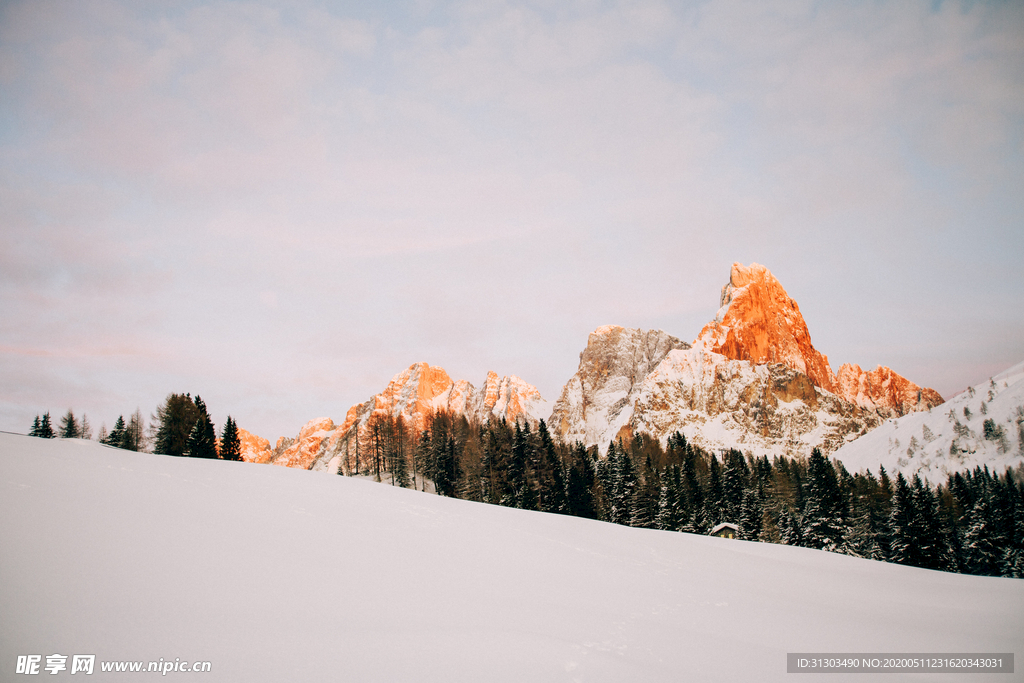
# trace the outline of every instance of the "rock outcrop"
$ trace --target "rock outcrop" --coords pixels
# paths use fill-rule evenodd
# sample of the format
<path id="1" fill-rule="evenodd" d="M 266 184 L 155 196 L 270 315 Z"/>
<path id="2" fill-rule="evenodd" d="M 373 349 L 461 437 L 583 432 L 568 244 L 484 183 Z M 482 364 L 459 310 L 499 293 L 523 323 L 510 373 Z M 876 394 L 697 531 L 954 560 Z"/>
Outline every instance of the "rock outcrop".
<path id="1" fill-rule="evenodd" d="M 274 454 L 267 439 L 251 433 L 244 429 L 238 427 L 238 433 L 242 460 L 246 462 L 265 463 L 270 461 Z"/>
<path id="2" fill-rule="evenodd" d="M 827 358 L 813 347 L 808 329 L 796 302 L 790 298 L 776 278 L 763 266 L 756 264 L 746 267 L 738 263 L 733 263 L 729 282 L 723 287 L 720 303 L 721 307 L 713 320 L 702 329 L 694 344 L 733 360 L 749 361 L 754 364 L 781 363 L 810 377 L 816 386 L 829 391 L 834 387 L 833 375 Z"/>
<path id="3" fill-rule="evenodd" d="M 902 416 L 912 412 L 926 411 L 943 403 L 943 398 L 933 389 L 921 387 L 884 366 L 879 366 L 873 371 L 865 372 L 857 365 L 843 364 L 835 375 L 835 393 L 863 408 L 871 410 L 884 417 L 893 417 Z"/>
<path id="4" fill-rule="evenodd" d="M 628 431 L 634 403 L 643 382 L 672 350 L 689 348 L 689 344 L 658 330 L 641 330 L 609 325 L 597 329 L 590 334 L 586 349 L 581 353 L 579 369 L 565 386 L 551 413 L 548 428 L 557 438 L 570 443 L 578 440 L 590 445 L 597 443 L 606 446 L 610 440 L 617 438 L 624 429 Z"/>
<path id="5" fill-rule="evenodd" d="M 878 416 L 815 386 L 808 375 L 777 362 L 757 364 L 729 359 L 723 355 L 695 348 L 671 352 L 643 382 L 637 396 L 629 423 L 630 431 L 651 435 L 663 442 L 676 431 L 683 433 L 691 443 L 713 451 L 734 447 L 754 456 L 808 455 L 814 447 L 831 452 L 877 426 L 882 421 Z"/>
<path id="6" fill-rule="evenodd" d="M 341 424 L 336 424 L 329 418 L 318 418 L 308 422 L 294 439 L 280 439 L 272 454 L 264 461 L 283 466 L 307 469 L 327 469 L 348 468 L 356 448 L 365 448 L 367 426 L 374 416 L 401 419 L 406 435 L 417 434 L 427 427 L 429 418 L 435 412 L 443 411 L 481 422 L 491 419 L 505 419 L 511 422 L 523 421 L 535 426 L 550 413 L 550 403 L 544 400 L 536 388 L 515 376 L 499 377 L 495 372 L 489 372 L 480 390 L 466 380 L 453 381 L 444 369 L 418 362 L 394 376 L 385 389 L 364 402 L 349 408 Z"/>

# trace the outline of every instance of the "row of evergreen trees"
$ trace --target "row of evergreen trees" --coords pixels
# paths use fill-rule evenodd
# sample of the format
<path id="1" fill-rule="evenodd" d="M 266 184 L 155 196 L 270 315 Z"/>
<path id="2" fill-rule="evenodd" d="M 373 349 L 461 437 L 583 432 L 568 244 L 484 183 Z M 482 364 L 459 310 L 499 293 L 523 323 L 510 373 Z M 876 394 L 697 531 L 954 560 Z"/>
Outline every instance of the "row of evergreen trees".
<path id="1" fill-rule="evenodd" d="M 237 424 L 231 416 L 227 418 L 218 444 L 214 426 L 204 401 L 197 395 L 194 399 L 187 393 L 169 395 L 152 416 L 152 425 L 148 435 L 141 411 L 137 410 L 126 420 L 120 415 L 109 433 L 102 426 L 98 438 L 101 443 L 131 451 L 146 451 L 151 444 L 154 452 L 168 455 L 235 460 L 242 460 Z M 47 438 L 92 438 L 91 428 L 85 415 L 79 421 L 70 408 L 62 419 L 58 431 L 53 429 L 49 412 L 36 417 L 28 436 Z"/>
<path id="2" fill-rule="evenodd" d="M 663 449 L 658 441 L 638 435 L 629 442 L 609 443 L 606 457 L 600 458 L 596 448 L 556 443 L 542 420 L 537 429 L 498 420 L 477 426 L 460 417 L 438 412 L 421 434 L 410 434 L 400 419 L 377 417 L 364 432 L 363 441 L 343 449 L 341 471 L 391 477 L 392 484 L 425 488 L 432 481 L 438 494 L 513 507 L 586 517 L 632 526 L 705 534 L 721 522 L 734 523 L 741 539 L 796 545 L 914 566 L 964 573 L 1024 578 L 1024 468 L 999 474 L 982 469 L 951 475 L 946 483 L 934 487 L 915 475 L 909 482 L 900 472 L 894 480 L 884 471 L 851 474 L 838 462 L 827 459 L 816 448 L 809 458 L 753 458 L 733 449 L 720 454 L 706 452 L 676 432 Z"/>

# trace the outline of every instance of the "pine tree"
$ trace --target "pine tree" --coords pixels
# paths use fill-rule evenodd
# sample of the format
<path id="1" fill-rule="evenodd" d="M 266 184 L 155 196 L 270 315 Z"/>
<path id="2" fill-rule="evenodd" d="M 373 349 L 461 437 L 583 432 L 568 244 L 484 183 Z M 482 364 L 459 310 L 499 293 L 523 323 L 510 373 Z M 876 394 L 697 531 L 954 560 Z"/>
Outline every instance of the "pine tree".
<path id="1" fill-rule="evenodd" d="M 436 443 L 437 450 L 434 456 L 435 466 L 435 474 L 434 481 L 437 494 L 449 497 L 456 497 L 457 486 L 461 474 L 458 453 L 458 445 L 453 436 L 449 435 L 447 438 L 435 439 L 440 443 Z"/>
<path id="2" fill-rule="evenodd" d="M 901 564 L 912 564 L 914 560 L 913 543 L 914 545 L 913 530 L 914 504 L 912 491 L 902 473 L 898 471 L 895 490 L 893 495 L 889 520 L 889 561 Z"/>
<path id="3" fill-rule="evenodd" d="M 681 471 L 679 465 L 672 464 L 666 469 L 665 474 L 661 479 L 662 483 L 659 493 L 655 523 L 656 528 L 672 531 L 681 531 L 687 520 L 683 505 L 683 487 Z"/>
<path id="4" fill-rule="evenodd" d="M 242 461 L 240 443 L 237 425 L 233 418 L 229 415 L 226 419 L 222 433 L 220 448 L 220 457 L 225 460 L 234 461 Z"/>
<path id="5" fill-rule="evenodd" d="M 33 424 L 27 436 L 36 437 L 41 437 L 41 420 L 39 415 L 36 415 L 34 419 Z"/>
<path id="6" fill-rule="evenodd" d="M 216 441 L 214 426 L 202 399 L 197 395 L 194 402 L 198 414 L 186 443 L 185 456 L 196 458 L 217 458 Z"/>
<path id="7" fill-rule="evenodd" d="M 178 456 L 184 455 L 191 432 L 199 416 L 199 411 L 189 394 L 169 394 L 165 400 L 164 404 L 158 408 L 152 419 L 156 427 L 156 432 L 153 446 L 156 453 Z"/>
<path id="8" fill-rule="evenodd" d="M 808 547 L 836 551 L 840 549 L 845 530 L 842 494 L 833 466 L 822 454 L 819 449 L 815 448 L 808 462 L 808 474 L 809 482 L 803 519 L 802 535 L 804 544 Z"/>
<path id="9" fill-rule="evenodd" d="M 52 426 L 49 412 L 45 412 L 43 416 L 41 422 L 38 436 L 45 438 L 55 438 L 55 434 Z"/>
<path id="10" fill-rule="evenodd" d="M 763 510 L 761 502 L 755 490 L 749 488 L 744 492 L 740 509 L 739 522 L 739 539 L 756 541 L 762 530 Z"/>
<path id="11" fill-rule="evenodd" d="M 568 514 L 576 516 L 594 519 L 598 518 L 594 492 L 596 480 L 592 457 L 582 443 L 577 442 L 572 450 L 566 480 L 566 504 Z"/>
<path id="12" fill-rule="evenodd" d="M 70 408 L 65 415 L 61 419 L 58 434 L 60 438 L 66 438 L 70 439 L 79 437 L 79 427 L 72 410 Z"/>
<path id="13" fill-rule="evenodd" d="M 724 521 L 732 521 L 724 519 L 724 490 L 722 482 L 721 469 L 717 456 L 711 455 L 707 493 L 704 502 L 706 523 L 709 529 Z"/>
<path id="14" fill-rule="evenodd" d="M 945 569 L 949 568 L 948 550 L 940 520 L 938 502 L 932 489 L 922 481 L 919 475 L 915 473 L 913 481 L 914 516 L 913 520 L 914 554 L 913 565 L 933 569 Z"/>
<path id="15" fill-rule="evenodd" d="M 967 526 L 964 536 L 964 560 L 966 573 L 989 576 L 996 576 L 1000 574 L 1000 566 L 1004 554 L 1001 541 L 994 526 L 991 494 L 986 490 L 978 497 L 977 501 L 967 517 Z"/>
<path id="16" fill-rule="evenodd" d="M 636 489 L 632 499 L 629 522 L 631 526 L 642 528 L 656 528 L 656 519 L 658 514 L 659 500 L 661 488 L 661 482 L 657 472 L 654 467 L 649 453 L 644 460 L 644 465 L 640 471 Z"/>
<path id="17" fill-rule="evenodd" d="M 123 416 L 119 416 L 113 428 L 109 434 L 100 439 L 101 443 L 122 449 L 125 441 L 125 434 L 126 430 L 125 423 Z"/>
<path id="18" fill-rule="evenodd" d="M 538 505 L 541 510 L 557 513 L 566 513 L 566 496 L 565 471 L 557 452 L 556 445 L 551 437 L 544 420 L 541 419 L 537 431 L 538 447 L 541 464 L 538 480 Z"/>

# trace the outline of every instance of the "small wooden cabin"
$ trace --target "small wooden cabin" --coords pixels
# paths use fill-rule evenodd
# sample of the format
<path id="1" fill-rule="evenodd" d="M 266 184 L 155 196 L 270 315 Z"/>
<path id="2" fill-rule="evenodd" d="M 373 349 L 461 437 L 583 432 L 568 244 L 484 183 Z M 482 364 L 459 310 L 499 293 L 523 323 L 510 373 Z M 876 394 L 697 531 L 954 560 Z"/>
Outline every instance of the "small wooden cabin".
<path id="1" fill-rule="evenodd" d="M 714 527 L 711 531 L 710 535 L 722 538 L 727 538 L 732 539 L 736 538 L 738 531 L 738 526 L 732 523 L 724 522 Z"/>

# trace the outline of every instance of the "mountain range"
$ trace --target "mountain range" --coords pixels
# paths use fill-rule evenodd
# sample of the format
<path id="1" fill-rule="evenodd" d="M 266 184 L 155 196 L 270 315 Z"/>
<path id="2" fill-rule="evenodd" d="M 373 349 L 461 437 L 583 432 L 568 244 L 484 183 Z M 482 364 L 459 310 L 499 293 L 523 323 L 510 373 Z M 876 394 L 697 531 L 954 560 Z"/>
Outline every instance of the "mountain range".
<path id="1" fill-rule="evenodd" d="M 918 414 L 930 414 L 945 401 L 935 390 L 917 385 L 884 365 L 867 372 L 848 362 L 834 372 L 827 357 L 812 345 L 810 332 L 797 304 L 765 266 L 734 264 L 721 294 L 719 311 L 690 343 L 664 332 L 604 325 L 590 334 L 576 373 L 567 381 L 555 403 L 545 400 L 534 386 L 519 378 L 488 373 L 479 390 L 466 380 L 453 380 L 442 368 L 417 362 L 393 377 L 383 391 L 349 408 L 340 424 L 325 416 L 308 421 L 294 438 L 281 437 L 272 448 L 267 440 L 240 429 L 244 460 L 308 469 L 338 468 L 342 454 L 357 446 L 373 416 L 401 417 L 408 430 L 422 431 L 430 413 L 441 410 L 482 422 L 492 418 L 526 422 L 533 426 L 545 419 L 554 438 L 605 449 L 609 442 L 642 433 L 664 441 L 677 430 L 698 446 L 713 451 L 734 448 L 753 455 L 807 456 L 814 447 L 826 453 L 852 454 L 872 468 L 885 460 L 899 468 L 899 454 L 876 461 L 851 446 L 868 433 Z M 961 436 L 957 443 L 969 450 L 977 442 Z M 1015 423 L 1003 430 L 1011 441 L 1017 438 Z M 931 448 L 930 464 L 943 455 Z M 882 449 L 890 456 L 904 446 Z"/>

